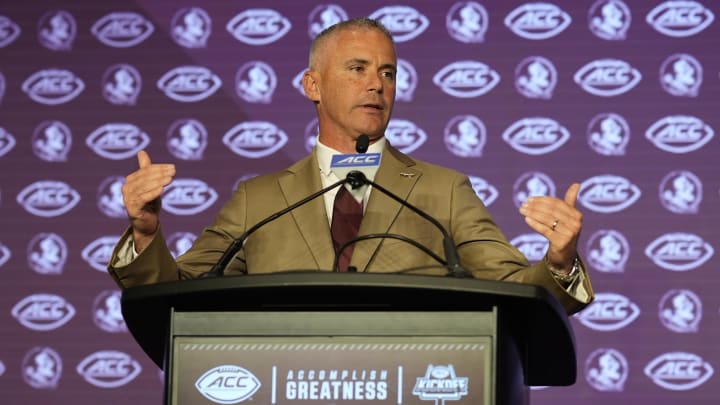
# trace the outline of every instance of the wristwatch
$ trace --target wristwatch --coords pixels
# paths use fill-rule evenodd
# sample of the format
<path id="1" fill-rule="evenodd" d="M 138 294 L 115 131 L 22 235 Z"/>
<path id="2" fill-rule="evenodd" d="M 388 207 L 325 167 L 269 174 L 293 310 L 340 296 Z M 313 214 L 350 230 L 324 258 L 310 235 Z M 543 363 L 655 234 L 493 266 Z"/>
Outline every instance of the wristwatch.
<path id="1" fill-rule="evenodd" d="M 577 277 L 580 271 L 580 262 L 576 255 L 575 259 L 574 259 L 572 268 L 570 273 L 566 274 L 560 269 L 551 264 L 545 255 L 544 260 L 545 264 L 552 274 L 555 279 L 562 282 L 566 283 L 570 283 L 574 281 Z"/>

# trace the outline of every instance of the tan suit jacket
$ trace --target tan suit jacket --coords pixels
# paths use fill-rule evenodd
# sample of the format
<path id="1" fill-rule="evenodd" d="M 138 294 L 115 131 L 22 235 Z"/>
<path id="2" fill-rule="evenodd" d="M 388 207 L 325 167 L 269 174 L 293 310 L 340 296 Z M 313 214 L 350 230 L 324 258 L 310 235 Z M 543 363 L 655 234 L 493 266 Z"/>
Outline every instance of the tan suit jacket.
<path id="1" fill-rule="evenodd" d="M 387 145 L 374 181 L 436 218 L 450 233 L 459 249 L 462 265 L 477 278 L 521 282 L 545 286 L 569 312 L 575 312 L 585 305 L 568 294 L 542 263 L 530 266 L 524 256 L 506 240 L 473 190 L 466 176 L 452 170 L 412 159 Z M 188 252 L 175 261 L 166 246 L 161 232 L 132 263 L 124 267 L 116 267 L 118 247 L 114 252 L 109 269 L 111 275 L 121 287 L 198 277 L 216 263 L 232 240 L 259 221 L 322 188 L 317 158 L 314 153 L 283 171 L 259 176 L 241 184 L 217 216 L 212 226 L 205 229 Z M 269 223 L 250 236 L 243 249 L 226 271 L 227 275 L 246 273 L 256 274 L 292 270 L 331 270 L 334 252 L 323 198 L 317 199 Z M 377 190 L 372 190 L 358 234 L 389 233 L 403 235 L 422 243 L 443 258 L 442 233 L 429 222 Z M 394 239 L 372 239 L 356 244 L 351 263 L 360 272 L 393 272 L 414 267 L 438 265 L 426 254 L 405 242 Z M 415 273 L 441 275 L 446 274 L 444 269 L 436 268 Z M 592 290 L 586 274 L 584 287 L 592 298 Z M 118 246 L 122 245 L 131 234 L 128 229 Z"/>

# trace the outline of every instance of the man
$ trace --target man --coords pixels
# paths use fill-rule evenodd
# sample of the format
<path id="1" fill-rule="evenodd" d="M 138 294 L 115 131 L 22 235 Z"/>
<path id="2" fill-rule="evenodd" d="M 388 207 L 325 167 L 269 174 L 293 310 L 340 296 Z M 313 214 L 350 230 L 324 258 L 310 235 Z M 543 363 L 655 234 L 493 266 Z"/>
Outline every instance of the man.
<path id="1" fill-rule="evenodd" d="M 311 47 L 308 71 L 303 76 L 303 87 L 309 99 L 314 102 L 319 120 L 318 143 L 312 154 L 283 171 L 256 177 L 241 184 L 210 227 L 206 228 L 188 252 L 174 261 L 163 241 L 158 215 L 160 195 L 176 173 L 173 164 L 152 164 L 146 152 L 138 153 L 139 170 L 129 175 L 123 188 L 124 202 L 132 224 L 115 249 L 108 270 L 121 287 L 198 277 L 215 264 L 231 242 L 249 228 L 268 216 L 338 180 L 329 165 L 333 154 L 355 152 L 357 138 L 363 133 L 372 140 L 368 152 L 382 152 L 382 161 L 374 181 L 437 218 L 451 234 L 459 249 L 462 265 L 478 278 L 514 281 L 542 285 L 558 298 L 568 312 L 578 311 L 593 299 L 593 291 L 575 251 L 583 217 L 574 207 L 579 189 L 579 184 L 571 185 L 564 200 L 547 197 L 532 197 L 519 209 L 529 226 L 550 240 L 546 261 L 530 266 L 520 252 L 507 242 L 472 189 L 466 176 L 451 170 L 411 159 L 390 146 L 383 136 L 393 110 L 397 59 L 391 35 L 377 22 L 367 19 L 355 19 L 335 25 L 317 36 Z M 246 242 L 242 250 L 228 268 L 227 274 L 264 273 L 296 269 L 330 270 L 336 253 L 331 234 L 334 198 L 340 192 L 336 189 L 258 229 Z M 392 233 L 412 238 L 442 256 L 442 237 L 433 225 L 380 192 L 366 188 L 352 196 L 364 212 L 358 234 Z M 422 274 L 446 274 L 428 255 L 403 242 L 392 239 L 373 239 L 356 244 L 349 264 L 362 272 L 389 272 L 425 266 Z"/>

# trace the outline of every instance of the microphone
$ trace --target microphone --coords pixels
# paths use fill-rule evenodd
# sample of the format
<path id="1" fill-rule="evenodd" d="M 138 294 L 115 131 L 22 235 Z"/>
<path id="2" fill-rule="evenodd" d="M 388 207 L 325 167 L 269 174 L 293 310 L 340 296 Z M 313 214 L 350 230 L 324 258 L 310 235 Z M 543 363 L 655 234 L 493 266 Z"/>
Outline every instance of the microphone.
<path id="1" fill-rule="evenodd" d="M 348 174 L 353 171 L 357 171 L 365 175 L 366 178 L 374 178 L 375 175 L 380 165 L 382 153 L 365 153 L 369 145 L 369 138 L 366 134 L 361 134 L 356 141 L 356 148 L 357 154 L 341 154 L 333 155 L 330 168 L 336 174 L 338 178 L 345 178 L 354 190 L 364 186 L 366 183 L 356 180 L 355 177 L 348 177 Z"/>
<path id="2" fill-rule="evenodd" d="M 349 184 L 369 185 L 411 210 L 430 222 L 439 229 L 443 236 L 443 249 L 446 261 L 446 266 L 450 271 L 453 276 L 460 278 L 469 277 L 468 272 L 461 266 L 460 262 L 459 253 L 452 238 L 449 233 L 438 220 L 428 214 L 407 201 L 401 198 L 394 193 L 374 182 L 368 179 L 366 175 L 360 170 L 355 170 L 347 173 L 347 180 Z M 362 237 L 355 239 L 361 240 Z"/>

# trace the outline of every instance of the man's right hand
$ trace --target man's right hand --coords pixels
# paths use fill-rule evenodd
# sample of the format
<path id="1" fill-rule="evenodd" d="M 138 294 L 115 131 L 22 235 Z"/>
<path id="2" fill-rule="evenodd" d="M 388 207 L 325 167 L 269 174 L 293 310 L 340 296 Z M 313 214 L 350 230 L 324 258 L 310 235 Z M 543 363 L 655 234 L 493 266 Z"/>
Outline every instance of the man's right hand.
<path id="1" fill-rule="evenodd" d="M 174 164 L 152 164 L 149 156 L 146 151 L 141 151 L 137 154 L 139 169 L 126 177 L 122 190 L 124 204 L 132 226 L 135 246 L 135 250 L 139 253 L 147 247 L 154 237 L 159 224 L 160 198 L 163 192 L 164 187 L 170 184 L 176 172 Z"/>

